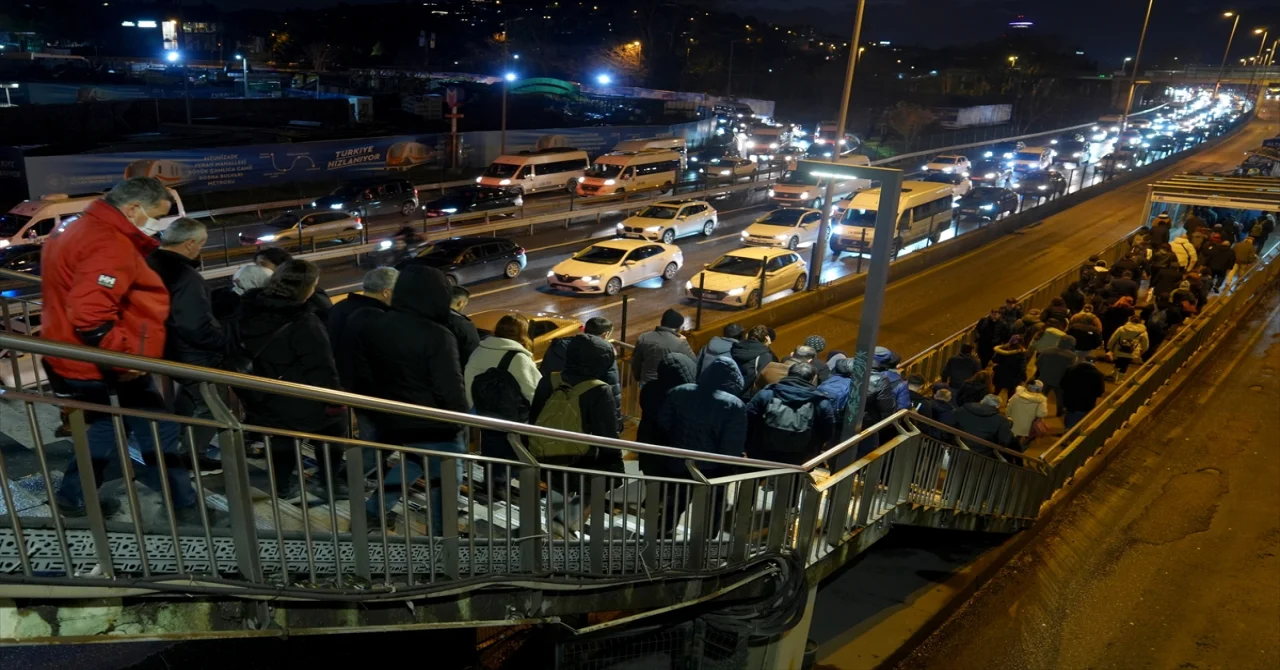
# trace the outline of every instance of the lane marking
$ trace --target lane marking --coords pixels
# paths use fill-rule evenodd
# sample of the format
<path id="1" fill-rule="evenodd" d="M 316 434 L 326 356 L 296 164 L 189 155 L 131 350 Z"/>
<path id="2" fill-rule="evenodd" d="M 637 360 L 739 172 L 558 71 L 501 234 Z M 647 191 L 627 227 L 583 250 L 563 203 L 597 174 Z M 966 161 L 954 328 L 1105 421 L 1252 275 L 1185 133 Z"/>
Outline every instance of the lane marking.
<path id="1" fill-rule="evenodd" d="M 472 293 L 470 297 L 476 298 L 494 294 L 530 285 L 534 283 L 533 281 L 526 281 L 517 284 L 513 284 L 499 288 L 481 292 Z"/>
<path id="2" fill-rule="evenodd" d="M 741 238 L 741 233 L 732 233 L 716 237 L 709 238 L 695 242 L 698 245 L 712 243 L 731 238 Z"/>
<path id="3" fill-rule="evenodd" d="M 577 311 L 569 315 L 573 317 L 579 318 L 592 313 L 608 309 L 622 305 L 624 301 L 622 299 L 601 305 Z"/>

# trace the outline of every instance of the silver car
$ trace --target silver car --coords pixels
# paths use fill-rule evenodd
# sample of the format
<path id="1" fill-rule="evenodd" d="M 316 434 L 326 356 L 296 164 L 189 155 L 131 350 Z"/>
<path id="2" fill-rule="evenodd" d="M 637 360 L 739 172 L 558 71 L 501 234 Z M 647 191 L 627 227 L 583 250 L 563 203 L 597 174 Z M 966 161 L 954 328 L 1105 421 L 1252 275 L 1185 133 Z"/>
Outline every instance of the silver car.
<path id="1" fill-rule="evenodd" d="M 291 242 L 332 241 L 350 241 L 360 237 L 363 226 L 362 216 L 353 216 L 346 212 L 322 210 L 315 211 L 299 210 L 284 213 L 269 221 L 239 233 L 239 238 L 242 245 L 278 244 Z"/>

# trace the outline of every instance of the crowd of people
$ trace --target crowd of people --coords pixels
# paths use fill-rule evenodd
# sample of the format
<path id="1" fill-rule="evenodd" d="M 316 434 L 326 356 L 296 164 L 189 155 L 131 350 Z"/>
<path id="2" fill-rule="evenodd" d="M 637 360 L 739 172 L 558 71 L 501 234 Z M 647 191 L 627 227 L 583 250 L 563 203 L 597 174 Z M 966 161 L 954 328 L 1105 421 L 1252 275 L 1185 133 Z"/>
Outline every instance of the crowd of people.
<path id="1" fill-rule="evenodd" d="M 198 220 L 179 219 L 158 234 L 154 218 L 168 211 L 168 191 L 154 178 L 125 179 L 46 245 L 44 270 L 45 338 L 461 413 L 469 413 L 547 428 L 525 437 L 497 430 L 482 430 L 477 443 L 483 455 L 514 460 L 523 448 L 541 462 L 623 473 L 622 451 L 582 444 L 563 431 L 610 439 L 623 435 L 622 386 L 610 320 L 589 318 L 580 333 L 551 342 L 538 362 L 526 317 L 510 313 L 484 338 L 465 314 L 470 293 L 430 267 L 377 268 L 365 274 L 361 291 L 336 304 L 319 288 L 319 267 L 277 248 L 261 249 L 225 289 L 211 290 L 197 270 L 207 231 Z M 1044 433 L 1050 398 L 1068 427 L 1081 419 L 1105 392 L 1104 374 L 1093 361 L 1110 360 L 1116 380 L 1160 346 L 1169 333 L 1251 263 L 1275 226 L 1266 216 L 1245 233 L 1230 216 L 1209 224 L 1204 211 L 1183 222 L 1186 233 L 1170 241 L 1168 216 L 1136 235 L 1130 252 L 1111 267 L 1094 257 L 1080 269 L 1080 278 L 1043 310 L 1025 310 L 1013 298 L 981 320 L 937 381 L 902 375 L 896 353 L 877 347 L 865 396 L 864 427 L 906 408 L 1001 446 L 1020 448 Z M 640 335 L 629 362 L 640 409 L 638 442 L 794 464 L 808 462 L 840 439 L 859 365 L 815 334 L 781 358 L 771 348 L 777 336 L 766 326 L 729 325 L 696 353 L 682 333 L 685 316 L 668 309 L 655 329 Z M 403 485 L 425 476 L 432 485 L 432 524 L 441 528 L 440 458 L 403 458 L 388 469 L 387 450 L 363 449 L 363 463 L 344 463 L 341 449 L 326 450 L 322 437 L 348 438 L 457 454 L 468 452 L 468 436 L 460 424 L 421 416 L 336 406 L 301 397 L 236 389 L 246 425 L 318 436 L 310 442 L 319 471 L 306 483 L 293 439 L 276 439 L 266 449 L 280 499 L 298 502 L 348 497 L 346 469 L 359 467 L 366 478 L 383 470 L 383 497 L 368 496 L 364 509 L 370 526 L 391 525 Z M 164 387 L 152 375 L 49 356 L 43 360 L 54 390 L 63 397 L 202 418 L 213 416 L 197 382 L 180 378 Z M 146 460 L 138 479 L 160 492 L 156 453 L 162 454 L 175 514 L 181 523 L 198 523 L 200 496 L 192 487 L 188 469 L 216 467 L 213 429 L 182 430 L 177 423 L 160 421 L 154 434 L 144 420 L 125 416 L 123 424 Z M 88 440 L 96 485 L 118 454 L 111 416 L 90 413 Z M 56 496 L 57 509 L 69 517 L 87 513 L 76 462 L 70 463 Z M 644 474 L 689 477 L 682 459 L 642 454 L 639 465 Z M 708 477 L 731 471 L 723 464 L 704 460 L 699 466 Z M 99 497 L 104 515 L 120 511 L 117 499 Z M 877 447 L 874 436 L 859 444 L 859 455 Z"/>

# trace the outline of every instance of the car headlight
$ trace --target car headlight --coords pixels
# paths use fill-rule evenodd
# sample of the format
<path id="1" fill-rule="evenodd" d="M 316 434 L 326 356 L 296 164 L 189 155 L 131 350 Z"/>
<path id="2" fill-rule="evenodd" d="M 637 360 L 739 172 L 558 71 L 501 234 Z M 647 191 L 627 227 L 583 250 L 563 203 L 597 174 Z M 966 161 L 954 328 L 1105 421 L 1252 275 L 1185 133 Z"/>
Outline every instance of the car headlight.
<path id="1" fill-rule="evenodd" d="M 776 149 L 780 146 L 776 143 L 770 143 L 769 146 L 770 149 Z"/>
<path id="2" fill-rule="evenodd" d="M 392 240 L 383 240 L 379 245 L 379 250 L 387 250 L 392 248 L 393 244 Z"/>
<path id="3" fill-rule="evenodd" d="M 835 235 L 842 235 L 845 231 L 845 226 L 838 224 L 832 227 L 832 233 Z"/>
<path id="4" fill-rule="evenodd" d="M 1058 140 L 1057 139 L 1053 139 L 1049 141 L 1051 145 L 1055 145 L 1058 144 Z"/>
<path id="5" fill-rule="evenodd" d="M 646 232 L 657 232 L 661 230 L 661 226 L 651 226 L 644 228 L 645 233 Z"/>
<path id="6" fill-rule="evenodd" d="M 753 148 L 756 144 L 752 141 L 746 141 L 744 145 L 746 149 L 747 148 Z"/>
<path id="7" fill-rule="evenodd" d="M 10 241 L 6 239 L 0 239 L 0 248 L 4 248 L 10 246 Z"/>
<path id="8" fill-rule="evenodd" d="M 445 208 L 441 210 L 441 211 L 446 214 L 455 214 L 459 211 L 458 210 L 457 208 Z"/>
<path id="9" fill-rule="evenodd" d="M 692 156 L 690 160 L 692 161 L 690 162 L 698 162 L 699 160 L 700 159 L 696 156 Z"/>
<path id="10" fill-rule="evenodd" d="M 1047 190 L 1047 185 L 1041 185 L 1037 186 L 1037 189 L 1042 191 Z"/>
<path id="11" fill-rule="evenodd" d="M 951 167 L 945 167 L 941 170 L 945 173 L 952 173 L 954 169 Z"/>
<path id="12" fill-rule="evenodd" d="M 995 179 L 997 175 L 994 173 L 987 173 L 984 175 L 984 179 Z"/>
<path id="13" fill-rule="evenodd" d="M 1073 158 L 1078 158 L 1082 157 L 1082 152 L 1074 152 L 1073 154 Z"/>
<path id="14" fill-rule="evenodd" d="M 995 154 L 991 151 L 985 151 L 983 155 L 984 158 L 990 158 Z"/>
<path id="15" fill-rule="evenodd" d="M 731 174 L 731 170 L 727 169 L 723 169 L 718 173 L 722 176 L 726 176 Z"/>
<path id="16" fill-rule="evenodd" d="M 686 290 L 692 290 L 693 288 L 693 284 L 691 280 L 687 281 L 685 286 Z"/>
<path id="17" fill-rule="evenodd" d="M 767 193 L 768 197 L 774 197 L 775 195 L 775 189 L 771 188 L 769 188 Z"/>
<path id="18" fill-rule="evenodd" d="M 333 210 L 340 210 L 344 208 L 344 204 L 342 203 L 335 203 L 330 205 L 330 209 Z"/>
<path id="19" fill-rule="evenodd" d="M 276 235 L 270 234 L 258 236 L 257 241 L 260 242 L 270 242 L 276 240 Z"/>
<path id="20" fill-rule="evenodd" d="M 807 190 L 801 192 L 800 197 L 801 200 L 805 200 L 809 198 L 810 196 L 809 192 Z"/>
<path id="21" fill-rule="evenodd" d="M 606 179 L 604 183 L 605 186 L 611 186 L 616 184 L 616 180 L 612 179 Z"/>
<path id="22" fill-rule="evenodd" d="M 980 209 L 984 210 L 989 211 L 994 209 L 994 205 L 992 204 L 984 204 L 980 206 Z"/>
<path id="23" fill-rule="evenodd" d="M 1140 145 L 1144 148 L 1148 148 L 1150 147 L 1150 143 L 1148 142 L 1144 142 Z"/>
<path id="24" fill-rule="evenodd" d="M 778 234 L 780 235 L 775 235 L 775 239 L 778 240 L 783 241 L 781 240 L 786 240 L 790 237 L 786 234 Z"/>
<path id="25" fill-rule="evenodd" d="M 744 287 L 738 287 L 727 291 L 727 295 L 731 297 L 735 297 L 741 295 L 746 292 Z"/>
<path id="26" fill-rule="evenodd" d="M 475 181 L 477 182 L 475 183 L 481 183 L 483 177 L 477 177 Z"/>
<path id="27" fill-rule="evenodd" d="M 316 201 L 313 201 L 310 205 L 310 207 L 314 207 L 313 208 L 318 206 Z"/>
<path id="28" fill-rule="evenodd" d="M 929 169 L 929 165 L 927 164 L 923 164 L 920 169 L 923 171 L 927 171 Z"/>
<path id="29" fill-rule="evenodd" d="M 617 224 L 616 225 L 616 229 L 622 232 L 625 228 L 625 224 L 621 222 Z"/>
<path id="30" fill-rule="evenodd" d="M 551 271 L 548 271 L 546 276 L 549 278 L 556 276 L 554 270 L 550 270 Z"/>

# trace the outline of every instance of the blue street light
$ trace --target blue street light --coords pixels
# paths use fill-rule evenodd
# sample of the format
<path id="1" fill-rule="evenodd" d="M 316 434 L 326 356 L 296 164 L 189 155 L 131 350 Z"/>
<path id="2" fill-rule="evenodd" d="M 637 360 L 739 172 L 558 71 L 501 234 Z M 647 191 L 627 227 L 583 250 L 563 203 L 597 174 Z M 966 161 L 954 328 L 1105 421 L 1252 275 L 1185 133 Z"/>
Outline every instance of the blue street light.
<path id="1" fill-rule="evenodd" d="M 166 60 L 172 63 L 177 62 L 180 58 L 180 54 L 175 51 L 171 51 L 166 54 Z"/>
<path id="2" fill-rule="evenodd" d="M 503 76 L 507 82 L 514 82 L 517 78 L 516 74 L 508 72 Z"/>
<path id="3" fill-rule="evenodd" d="M 612 83 L 612 79 L 610 75 L 606 74 L 601 74 L 596 77 L 598 84 L 603 85 L 609 85 Z"/>

